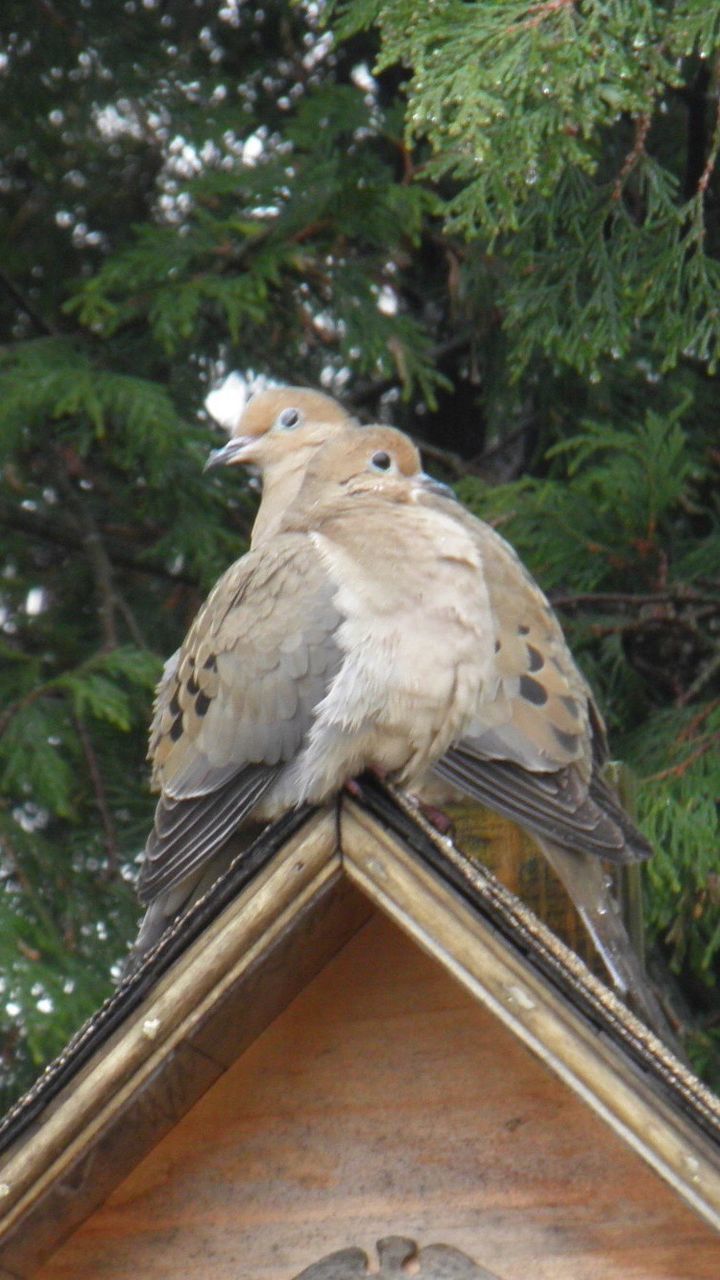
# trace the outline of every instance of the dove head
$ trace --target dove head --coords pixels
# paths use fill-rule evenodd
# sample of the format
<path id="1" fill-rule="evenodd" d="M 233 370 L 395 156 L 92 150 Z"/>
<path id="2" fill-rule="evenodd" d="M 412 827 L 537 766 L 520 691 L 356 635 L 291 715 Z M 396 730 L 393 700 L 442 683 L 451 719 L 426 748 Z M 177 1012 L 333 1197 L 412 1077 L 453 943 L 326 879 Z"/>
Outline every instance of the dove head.
<path id="1" fill-rule="evenodd" d="M 347 426 L 354 421 L 344 408 L 335 400 L 319 392 L 303 388 L 285 387 L 268 389 L 252 396 L 232 431 L 231 438 L 225 446 L 211 452 L 205 469 L 237 463 L 255 466 L 264 473 L 270 467 L 305 449 L 317 448 L 338 428 Z"/>
<path id="2" fill-rule="evenodd" d="M 264 390 L 251 398 L 234 428 L 228 444 L 210 454 L 206 469 L 237 463 L 257 468 L 263 478 L 263 496 L 252 534 L 252 545 L 256 546 L 275 531 L 287 507 L 291 505 L 300 488 L 308 465 L 317 450 L 337 432 L 356 426 L 356 422 L 337 401 L 319 392 L 303 388 L 285 387 Z"/>
<path id="3" fill-rule="evenodd" d="M 390 427 L 371 426 L 367 427 L 347 427 L 333 436 L 323 447 L 318 449 L 308 466 L 296 505 L 301 511 L 316 510 L 327 504 L 334 505 L 348 495 L 375 494 L 390 502 L 414 502 L 424 492 L 451 494 L 448 488 L 433 479 L 423 471 L 419 452 L 406 435 Z"/>

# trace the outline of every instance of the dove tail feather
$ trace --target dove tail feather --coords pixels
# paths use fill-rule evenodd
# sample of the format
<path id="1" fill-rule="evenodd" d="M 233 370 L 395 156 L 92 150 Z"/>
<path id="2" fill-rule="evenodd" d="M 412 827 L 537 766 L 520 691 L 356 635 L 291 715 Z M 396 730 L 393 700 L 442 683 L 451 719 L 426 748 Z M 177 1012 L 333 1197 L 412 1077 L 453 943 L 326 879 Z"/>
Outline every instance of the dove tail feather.
<path id="1" fill-rule="evenodd" d="M 154 826 L 148 839 L 138 889 L 141 902 L 147 906 L 161 893 L 186 877 L 213 855 L 251 813 L 255 806 L 277 777 L 278 769 L 265 766 L 248 766 L 215 792 L 186 799 L 172 799 L 162 796 L 157 805 Z"/>
<path id="2" fill-rule="evenodd" d="M 539 846 L 573 901 L 618 993 L 634 1010 L 641 1019 L 683 1059 L 685 1055 L 652 987 L 639 957 L 633 947 L 601 861 L 586 854 L 571 853 L 545 840 L 538 839 Z"/>
<path id="3" fill-rule="evenodd" d="M 137 937 L 124 963 L 122 976 L 126 976 L 137 968 L 148 951 L 152 949 L 172 922 L 191 908 L 250 846 L 255 841 L 262 830 L 262 824 L 246 821 L 239 832 L 230 841 L 225 841 L 217 851 L 194 868 L 191 873 L 156 895 L 145 911 Z"/>
<path id="4" fill-rule="evenodd" d="M 652 854 L 651 847 L 622 810 L 611 792 L 596 774 L 587 787 L 572 766 L 546 773 L 529 771 L 509 761 L 484 759 L 473 751 L 471 744 L 464 743 L 449 750 L 433 767 L 436 773 L 481 803 L 511 819 L 534 834 L 574 853 L 580 851 L 620 863 L 644 860 Z"/>

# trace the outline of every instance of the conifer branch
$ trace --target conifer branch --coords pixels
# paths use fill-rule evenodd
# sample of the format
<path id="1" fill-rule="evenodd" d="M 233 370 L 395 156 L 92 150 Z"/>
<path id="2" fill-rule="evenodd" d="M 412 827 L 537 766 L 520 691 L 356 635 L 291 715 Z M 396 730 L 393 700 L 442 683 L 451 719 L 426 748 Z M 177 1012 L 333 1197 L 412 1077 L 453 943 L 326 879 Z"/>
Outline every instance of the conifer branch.
<path id="1" fill-rule="evenodd" d="M 69 478 L 61 468 L 56 479 L 74 513 L 80 527 L 82 545 L 85 549 L 94 579 L 98 603 L 97 610 L 103 637 L 103 650 L 110 651 L 118 647 L 119 641 L 116 623 L 116 614 L 120 613 L 135 644 L 140 648 L 146 648 L 142 633 L 131 609 L 117 588 L 112 564 L 105 548 L 102 536 L 92 516 L 79 499 Z"/>
<path id="2" fill-rule="evenodd" d="M 103 546 L 98 530 L 90 527 L 83 535 L 83 544 L 91 565 L 98 598 L 98 606 L 97 610 L 103 634 L 103 649 L 110 650 L 117 648 L 119 643 L 115 622 L 115 616 L 117 601 L 111 565 Z"/>
<path id="3" fill-rule="evenodd" d="M 60 331 L 48 322 L 22 292 L 4 270 L 0 269 L 0 281 L 8 293 L 12 296 L 16 303 L 29 317 L 41 333 L 47 336 L 54 337 L 60 336 Z"/>
<path id="4" fill-rule="evenodd" d="M 424 456 L 440 462 L 458 480 L 467 475 L 468 471 L 467 465 L 459 454 L 417 436 L 413 435 L 414 441 Z"/>
<path id="5" fill-rule="evenodd" d="M 87 726 L 79 716 L 74 715 L 73 720 L 82 748 L 93 789 L 95 804 L 99 813 L 104 833 L 104 840 L 108 866 L 108 877 L 115 876 L 117 869 L 118 843 L 116 830 L 107 800 L 104 784 L 97 757 Z"/>
<path id="6" fill-rule="evenodd" d="M 44 932 L 42 941 L 56 954 L 60 954 L 65 950 L 60 934 L 50 913 L 42 900 L 40 892 L 36 887 L 32 879 L 26 872 L 17 851 L 5 832 L 3 838 L 3 852 L 10 862 L 12 867 L 12 871 L 23 891 L 31 902 L 38 918 L 42 923 Z"/>
<path id="7" fill-rule="evenodd" d="M 55 685 L 54 680 L 43 684 L 37 685 L 26 694 L 15 701 L 8 704 L 0 716 L 0 737 L 3 735 L 9 724 L 16 714 L 46 694 Z"/>
<path id="8" fill-rule="evenodd" d="M 683 706 L 688 704 L 696 698 L 720 670 L 720 645 L 711 657 L 703 666 L 695 679 L 677 700 L 678 705 Z"/>
<path id="9" fill-rule="evenodd" d="M 495 443 L 482 451 L 482 453 L 465 464 L 464 475 L 476 471 L 479 475 L 495 457 L 503 454 L 529 434 L 533 427 L 533 422 L 525 420 Z"/>
<path id="10" fill-rule="evenodd" d="M 528 14 L 520 23 L 512 24 L 509 30 L 525 29 L 523 30 L 533 29 L 539 26 L 548 18 L 566 8 L 573 8 L 576 0 L 541 0 L 541 2 L 529 6 Z"/>
<path id="11" fill-rule="evenodd" d="M 350 407 L 361 407 L 375 401 L 384 393 L 397 385 L 397 378 L 385 377 L 380 379 L 358 384 L 343 398 Z M 472 334 L 467 331 L 463 331 L 452 339 L 431 349 L 428 354 L 428 363 L 437 366 L 445 357 L 457 355 L 471 346 Z"/>
<path id="12" fill-rule="evenodd" d="M 615 202 L 620 200 L 625 183 L 630 174 L 636 166 L 645 151 L 645 144 L 652 120 L 652 113 L 648 111 L 643 113 L 636 117 L 634 122 L 635 134 L 633 146 L 626 156 L 615 182 L 611 198 Z"/>
<path id="13" fill-rule="evenodd" d="M 720 149 L 720 57 L 715 66 L 715 85 L 716 107 L 715 122 L 709 150 L 705 165 L 698 183 L 697 193 L 701 201 L 704 199 L 713 171 L 715 167 Z"/>
<path id="14" fill-rule="evenodd" d="M 720 732 L 715 732 L 706 736 L 695 749 L 683 761 L 648 776 L 644 779 L 645 783 L 662 781 L 669 778 L 678 778 L 683 776 L 690 767 L 710 751 L 715 749 L 720 742 Z"/>
<path id="15" fill-rule="evenodd" d="M 704 704 L 687 725 L 682 729 L 678 735 L 678 741 L 692 741 L 701 727 L 720 705 L 720 698 L 716 698 L 708 703 Z"/>
<path id="16" fill-rule="evenodd" d="M 137 647 L 143 649 L 147 647 L 140 628 L 131 609 L 122 593 L 117 589 L 113 568 L 105 547 L 99 530 L 86 512 L 87 530 L 84 541 L 93 572 L 99 600 L 98 611 L 104 634 L 104 648 L 109 650 L 117 647 L 119 643 L 115 621 L 116 612 L 123 617 L 129 633 Z"/>
<path id="17" fill-rule="evenodd" d="M 594 607 L 605 608 L 614 606 L 634 608 L 649 605 L 675 605 L 702 604 L 711 605 L 720 613 L 720 599 L 717 595 L 704 593 L 684 584 L 679 584 L 675 589 L 643 594 L 608 592 L 582 593 L 562 593 L 551 591 L 548 594 L 554 606 L 560 608 Z"/>
<path id="18" fill-rule="evenodd" d="M 83 534 L 76 528 L 65 521 L 4 503 L 0 498 L 0 526 L 53 545 L 58 545 L 73 550 L 82 549 L 84 545 Z M 122 544 L 103 532 L 103 543 L 111 563 L 115 566 L 148 576 L 166 579 L 174 584 L 197 586 L 197 581 L 189 575 L 172 571 L 162 564 L 135 556 Z"/>

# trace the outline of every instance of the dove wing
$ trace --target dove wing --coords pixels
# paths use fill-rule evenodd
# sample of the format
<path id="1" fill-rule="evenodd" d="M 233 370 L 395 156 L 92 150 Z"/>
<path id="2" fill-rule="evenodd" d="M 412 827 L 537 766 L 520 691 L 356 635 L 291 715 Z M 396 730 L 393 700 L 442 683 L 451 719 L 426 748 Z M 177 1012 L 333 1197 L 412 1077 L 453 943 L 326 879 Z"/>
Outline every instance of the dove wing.
<path id="1" fill-rule="evenodd" d="M 651 849 L 624 813 L 597 770 L 607 757 L 604 726 L 587 684 L 575 664 L 551 606 L 508 543 L 484 523 L 464 512 L 462 518 L 473 524 L 494 624 L 497 686 L 482 692 L 471 722 L 462 738 L 436 763 L 435 772 L 480 801 L 563 848 L 620 861 L 632 861 L 649 856 Z"/>
<path id="2" fill-rule="evenodd" d="M 140 876 L 140 899 L 146 903 L 204 863 L 251 812 L 299 750 L 341 660 L 335 634 L 341 620 L 333 601 L 336 589 L 309 538 L 290 533 L 276 538 L 271 546 L 248 553 L 222 576 L 195 620 L 181 649 L 168 661 L 157 691 L 148 752 L 153 763 L 153 784 L 161 793 Z"/>

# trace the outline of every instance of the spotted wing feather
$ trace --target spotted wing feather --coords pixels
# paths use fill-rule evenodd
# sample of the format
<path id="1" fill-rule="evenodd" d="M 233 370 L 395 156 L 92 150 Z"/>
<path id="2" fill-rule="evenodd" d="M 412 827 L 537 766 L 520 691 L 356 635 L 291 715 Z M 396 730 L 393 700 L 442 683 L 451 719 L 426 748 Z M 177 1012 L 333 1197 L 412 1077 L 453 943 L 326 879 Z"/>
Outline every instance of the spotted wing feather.
<path id="1" fill-rule="evenodd" d="M 619 861 L 632 861 L 647 857 L 652 850 L 619 806 L 598 772 L 607 755 L 604 725 L 587 683 L 576 666 L 550 604 L 508 543 L 487 525 L 464 512 L 462 518 L 472 525 L 482 558 L 482 568 L 494 621 L 497 683 L 480 700 L 466 735 L 436 764 L 436 773 L 480 801 L 562 848 Z"/>
<path id="2" fill-rule="evenodd" d="M 181 649 L 169 660 L 158 688 L 150 739 L 154 786 L 161 792 L 140 878 L 140 898 L 146 903 L 204 863 L 258 804 L 299 749 L 341 660 L 335 637 L 340 618 L 333 602 L 335 589 L 309 540 L 293 534 L 276 539 L 272 550 L 250 552 L 225 573 L 199 613 Z"/>

